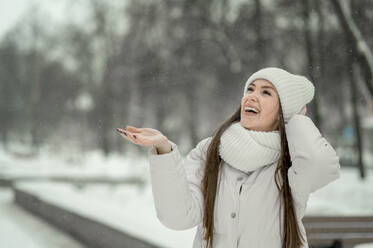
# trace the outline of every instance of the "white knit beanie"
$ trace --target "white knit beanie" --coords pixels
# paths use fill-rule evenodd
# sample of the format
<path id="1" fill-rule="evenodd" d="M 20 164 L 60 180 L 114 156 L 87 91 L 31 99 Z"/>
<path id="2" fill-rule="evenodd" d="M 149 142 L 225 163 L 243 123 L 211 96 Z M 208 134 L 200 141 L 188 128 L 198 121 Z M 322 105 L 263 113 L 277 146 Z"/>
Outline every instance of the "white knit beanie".
<path id="1" fill-rule="evenodd" d="M 287 123 L 290 118 L 294 115 L 300 112 L 303 107 L 313 99 L 315 91 L 314 85 L 304 76 L 292 74 L 282 69 L 274 67 L 268 67 L 260 70 L 252 74 L 246 82 L 243 94 L 244 96 L 246 94 L 248 86 L 257 79 L 264 79 L 270 81 L 275 87 L 279 96 L 284 118 L 284 122 Z"/>

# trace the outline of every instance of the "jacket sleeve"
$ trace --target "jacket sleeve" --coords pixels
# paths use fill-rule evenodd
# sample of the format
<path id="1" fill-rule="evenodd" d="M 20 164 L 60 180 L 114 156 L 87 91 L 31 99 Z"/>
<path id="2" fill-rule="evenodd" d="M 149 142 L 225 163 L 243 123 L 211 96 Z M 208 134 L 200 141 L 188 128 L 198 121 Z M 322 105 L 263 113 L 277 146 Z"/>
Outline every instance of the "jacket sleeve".
<path id="1" fill-rule="evenodd" d="M 157 216 L 161 223 L 170 229 L 179 230 L 183 230 L 191 228 L 199 224 L 202 220 L 203 198 L 200 186 L 201 182 L 208 144 L 212 137 L 208 137 L 199 142 L 196 147 L 189 152 L 185 159 L 182 158 L 177 145 L 169 140 L 172 147 L 172 151 L 164 154 L 157 154 L 155 147 L 151 147 L 148 151 L 148 155 L 150 166 L 150 175 L 153 197 Z"/>
<path id="2" fill-rule="evenodd" d="M 288 122 L 285 126 L 286 133 L 292 165 L 288 170 L 288 178 L 290 187 L 295 198 L 299 200 L 302 205 L 305 206 L 310 194 L 332 182 L 340 177 L 340 169 L 339 158 L 331 145 L 320 133 L 320 132 L 311 119 L 307 116 L 299 114 L 295 114 Z"/>

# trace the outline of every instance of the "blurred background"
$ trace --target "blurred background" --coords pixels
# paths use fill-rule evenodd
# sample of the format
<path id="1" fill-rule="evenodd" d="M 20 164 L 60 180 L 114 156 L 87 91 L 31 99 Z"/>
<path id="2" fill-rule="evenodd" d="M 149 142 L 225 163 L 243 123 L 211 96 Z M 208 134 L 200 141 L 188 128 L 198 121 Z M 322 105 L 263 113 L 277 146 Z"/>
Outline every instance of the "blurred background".
<path id="1" fill-rule="evenodd" d="M 49 1 L 45 0 L 0 0 L 0 238 L 4 243 L 1 247 L 111 247 L 192 247 L 195 229 L 180 231 L 169 230 L 160 223 L 156 216 L 150 187 L 147 148 L 136 146 L 121 137 L 114 129 L 128 126 L 156 128 L 178 145 L 183 157 L 202 139 L 211 135 L 240 105 L 244 83 L 251 74 L 262 67 L 277 66 L 308 77 L 316 87 L 315 97 L 307 109 L 307 114 L 339 154 L 342 170 L 342 178 L 312 194 L 308 203 L 307 215 L 373 216 L 373 28 L 373 2 L 368 0 L 307 0 L 301 1 L 279 0 L 230 0 L 191 1 L 181 0 L 74 0 Z M 373 235 L 363 242 L 373 241 Z"/>

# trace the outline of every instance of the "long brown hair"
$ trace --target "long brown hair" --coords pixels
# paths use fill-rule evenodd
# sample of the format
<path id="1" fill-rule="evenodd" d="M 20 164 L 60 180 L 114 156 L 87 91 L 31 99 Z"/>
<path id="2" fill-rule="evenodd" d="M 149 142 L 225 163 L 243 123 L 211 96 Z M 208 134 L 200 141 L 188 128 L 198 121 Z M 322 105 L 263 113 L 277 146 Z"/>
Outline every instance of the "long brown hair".
<path id="1" fill-rule="evenodd" d="M 234 122 L 240 121 L 241 117 L 241 105 L 231 117 L 226 120 L 214 133 L 213 137 L 207 151 L 205 165 L 204 174 L 201 185 L 204 200 L 203 205 L 203 224 L 204 234 L 203 239 L 207 241 L 206 248 L 213 247 L 214 208 L 217 189 L 218 176 L 222 160 L 218 152 L 219 145 L 221 136 L 228 127 Z M 281 106 L 280 107 L 280 115 L 279 128 L 281 139 L 281 155 L 274 174 L 276 185 L 279 191 L 284 213 L 284 223 L 283 230 L 285 231 L 282 236 L 283 240 L 283 248 L 298 248 L 302 246 L 304 239 L 300 232 L 295 210 L 293 199 L 288 181 L 287 172 L 291 165 L 290 156 L 286 137 L 285 128 Z M 284 180 L 281 188 L 278 182 L 278 175 L 279 173 Z"/>

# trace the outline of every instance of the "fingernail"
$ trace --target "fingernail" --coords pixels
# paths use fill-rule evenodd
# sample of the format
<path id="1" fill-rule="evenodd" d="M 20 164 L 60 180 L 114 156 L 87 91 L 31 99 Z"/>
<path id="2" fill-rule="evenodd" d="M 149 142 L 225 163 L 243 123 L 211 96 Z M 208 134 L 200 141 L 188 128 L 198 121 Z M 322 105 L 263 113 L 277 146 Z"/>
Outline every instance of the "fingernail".
<path id="1" fill-rule="evenodd" d="M 116 129 L 118 132 L 122 133 L 127 136 L 127 133 L 126 135 L 125 131 L 120 130 L 122 129 L 117 128 Z"/>

